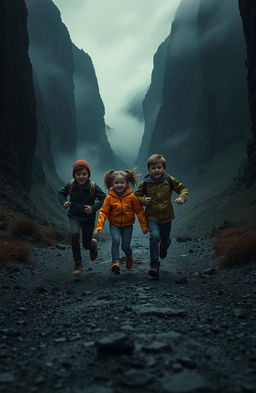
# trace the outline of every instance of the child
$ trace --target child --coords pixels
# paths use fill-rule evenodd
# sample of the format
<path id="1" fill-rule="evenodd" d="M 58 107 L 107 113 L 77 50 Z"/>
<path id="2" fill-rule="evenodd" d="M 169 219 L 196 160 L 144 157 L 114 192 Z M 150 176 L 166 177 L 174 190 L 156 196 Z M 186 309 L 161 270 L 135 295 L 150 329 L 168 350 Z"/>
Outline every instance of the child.
<path id="1" fill-rule="evenodd" d="M 109 170 L 104 176 L 104 182 L 109 191 L 109 192 L 99 213 L 98 221 L 96 227 L 97 232 L 101 232 L 103 228 L 105 220 L 108 219 L 110 224 L 110 231 L 112 239 L 112 245 L 111 249 L 112 255 L 112 262 L 111 271 L 116 274 L 120 274 L 120 255 L 119 251 L 120 239 L 121 237 L 121 247 L 126 256 L 126 268 L 131 269 L 133 265 L 133 261 L 132 250 L 130 246 L 132 236 L 133 226 L 135 219 L 135 212 L 138 217 L 142 231 L 145 233 L 148 231 L 143 207 L 141 205 L 137 197 L 136 198 L 129 187 L 129 184 L 136 185 L 136 174 L 132 171 L 117 171 Z"/>
<path id="2" fill-rule="evenodd" d="M 59 194 L 59 200 L 61 204 L 65 209 L 69 208 L 68 214 L 69 218 L 71 235 L 71 242 L 73 257 L 75 264 L 73 274 L 80 274 L 82 270 L 82 261 L 80 247 L 80 230 L 82 230 L 82 239 L 83 247 L 90 250 L 90 259 L 95 260 L 98 254 L 97 244 L 97 240 L 92 238 L 94 229 L 96 212 L 102 205 L 106 195 L 96 184 L 89 179 L 91 174 L 90 167 L 87 161 L 83 160 L 78 160 L 73 165 L 73 180 L 60 189 Z M 70 201 L 67 201 L 68 194 L 70 197 Z"/>
<path id="3" fill-rule="evenodd" d="M 159 277 L 159 265 L 160 267 L 159 256 L 162 260 L 166 257 L 168 248 L 171 242 L 170 236 L 171 228 L 171 223 L 174 218 L 174 213 L 171 201 L 172 190 L 179 194 L 179 197 L 174 201 L 179 204 L 183 204 L 187 200 L 188 191 L 185 186 L 173 177 L 165 173 L 166 167 L 166 160 L 161 154 L 154 154 L 148 158 L 147 163 L 149 174 L 145 176 L 144 180 L 139 186 L 135 194 L 139 199 L 142 205 L 146 205 L 145 213 L 150 235 L 150 263 L 151 267 L 148 274 L 154 277 Z M 160 251 L 159 248 L 159 242 L 160 244 Z"/>

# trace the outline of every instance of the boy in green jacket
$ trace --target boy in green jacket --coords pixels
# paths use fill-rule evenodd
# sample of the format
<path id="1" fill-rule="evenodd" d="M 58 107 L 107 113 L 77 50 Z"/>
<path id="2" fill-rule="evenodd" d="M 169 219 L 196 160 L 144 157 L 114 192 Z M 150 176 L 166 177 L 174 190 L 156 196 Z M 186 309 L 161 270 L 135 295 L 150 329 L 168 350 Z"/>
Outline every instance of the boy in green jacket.
<path id="1" fill-rule="evenodd" d="M 173 190 L 180 196 L 174 200 L 180 205 L 186 202 L 188 191 L 184 184 L 180 182 L 173 177 L 165 173 L 166 169 L 166 160 L 161 154 L 154 154 L 148 158 L 147 165 L 149 173 L 140 184 L 135 194 L 139 199 L 142 205 L 146 206 L 145 213 L 148 225 L 150 236 L 150 263 L 151 267 L 148 274 L 154 277 L 159 277 L 159 265 L 160 267 L 159 256 L 162 260 L 166 257 L 168 248 L 171 242 L 170 236 L 171 228 L 171 223 L 174 218 L 175 217 L 171 200 L 171 195 Z"/>

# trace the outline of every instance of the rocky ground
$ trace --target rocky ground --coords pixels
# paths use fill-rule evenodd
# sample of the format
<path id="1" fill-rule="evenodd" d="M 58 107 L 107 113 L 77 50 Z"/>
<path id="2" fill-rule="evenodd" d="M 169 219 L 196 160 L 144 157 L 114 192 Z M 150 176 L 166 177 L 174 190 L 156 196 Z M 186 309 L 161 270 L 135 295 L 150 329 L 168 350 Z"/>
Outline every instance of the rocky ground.
<path id="1" fill-rule="evenodd" d="M 160 280 L 153 280 L 148 275 L 148 237 L 133 239 L 135 265 L 132 271 L 126 271 L 123 265 L 121 276 L 112 276 L 109 270 L 110 252 L 110 242 L 100 242 L 100 257 L 94 262 L 86 261 L 84 274 L 76 278 L 70 274 L 72 267 L 71 250 L 69 246 L 34 250 L 32 265 L 2 264 L 0 268 L 1 291 L 0 340 L 0 392 L 55 392 L 73 393 L 170 392 L 174 393 L 191 392 L 254 392 L 256 388 L 256 336 L 255 332 L 256 264 L 229 269 L 218 268 L 211 250 L 212 239 L 199 239 L 183 242 L 173 241 L 169 255 L 162 263 Z"/>

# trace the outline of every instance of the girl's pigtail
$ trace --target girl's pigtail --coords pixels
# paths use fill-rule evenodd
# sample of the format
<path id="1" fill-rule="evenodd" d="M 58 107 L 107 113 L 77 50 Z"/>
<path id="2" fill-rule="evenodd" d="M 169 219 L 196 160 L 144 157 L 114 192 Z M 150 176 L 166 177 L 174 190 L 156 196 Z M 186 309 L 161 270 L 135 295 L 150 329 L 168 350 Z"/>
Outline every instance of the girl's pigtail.
<path id="1" fill-rule="evenodd" d="M 104 175 L 104 184 L 108 190 L 109 189 L 113 186 L 112 185 L 113 181 L 112 174 L 116 171 L 112 170 L 107 171 Z"/>
<path id="2" fill-rule="evenodd" d="M 130 169 L 132 170 L 127 170 L 125 171 L 127 175 L 127 179 L 128 183 L 129 183 L 133 186 L 135 186 L 137 182 L 137 179 L 138 175 L 136 175 L 135 169 Z"/>

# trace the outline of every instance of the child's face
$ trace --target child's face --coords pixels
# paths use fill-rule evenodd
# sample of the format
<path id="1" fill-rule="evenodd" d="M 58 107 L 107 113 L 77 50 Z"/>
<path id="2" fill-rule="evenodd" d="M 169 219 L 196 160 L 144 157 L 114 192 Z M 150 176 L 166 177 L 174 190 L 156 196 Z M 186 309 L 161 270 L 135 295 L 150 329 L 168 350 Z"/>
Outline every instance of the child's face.
<path id="1" fill-rule="evenodd" d="M 89 176 L 89 172 L 88 172 L 87 168 L 84 168 L 74 173 L 75 180 L 80 184 L 85 184 L 85 183 L 87 180 Z"/>
<path id="2" fill-rule="evenodd" d="M 150 164 L 149 171 L 150 175 L 154 178 L 158 179 L 162 177 L 162 176 L 165 172 L 165 168 L 163 166 L 161 161 L 157 161 L 157 162 L 151 165 Z"/>
<path id="3" fill-rule="evenodd" d="M 115 177 L 113 183 L 113 188 L 116 193 L 119 194 L 123 193 L 124 191 L 128 186 L 127 182 L 124 176 L 119 175 Z"/>

